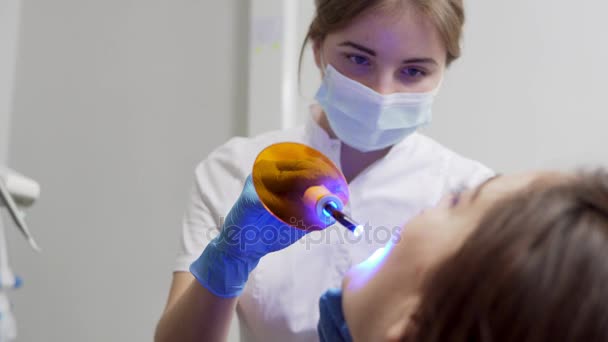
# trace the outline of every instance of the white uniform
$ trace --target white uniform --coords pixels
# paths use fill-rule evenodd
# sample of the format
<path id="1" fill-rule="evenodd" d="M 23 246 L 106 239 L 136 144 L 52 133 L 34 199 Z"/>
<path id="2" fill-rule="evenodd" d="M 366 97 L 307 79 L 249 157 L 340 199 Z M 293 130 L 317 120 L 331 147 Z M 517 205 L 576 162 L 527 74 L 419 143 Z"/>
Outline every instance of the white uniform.
<path id="1" fill-rule="evenodd" d="M 344 211 L 366 227 L 365 232 L 358 240 L 346 229 L 335 225 L 323 231 L 308 234 L 305 238 L 283 250 L 264 256 L 250 276 L 245 290 L 239 300 L 238 311 L 245 341 L 318 341 L 316 326 L 319 318 L 318 299 L 329 287 L 339 287 L 344 273 L 353 265 L 363 260 L 389 240 L 390 234 L 423 209 L 434 206 L 445 193 L 461 186 L 473 187 L 492 175 L 492 171 L 479 163 L 462 157 L 421 134 L 415 133 L 392 148 L 386 156 L 366 169 L 349 184 L 350 200 Z M 218 234 L 221 218 L 225 216 L 237 199 L 258 153 L 273 143 L 290 141 L 304 143 L 322 152 L 340 168 L 340 141 L 333 139 L 311 118 L 306 126 L 287 130 L 270 132 L 253 138 L 234 138 L 214 151 L 196 168 L 195 185 L 183 223 L 182 242 L 175 271 L 188 271 L 190 265 L 201 253 L 210 240 Z M 320 107 L 312 106 L 313 115 L 320 114 Z"/>

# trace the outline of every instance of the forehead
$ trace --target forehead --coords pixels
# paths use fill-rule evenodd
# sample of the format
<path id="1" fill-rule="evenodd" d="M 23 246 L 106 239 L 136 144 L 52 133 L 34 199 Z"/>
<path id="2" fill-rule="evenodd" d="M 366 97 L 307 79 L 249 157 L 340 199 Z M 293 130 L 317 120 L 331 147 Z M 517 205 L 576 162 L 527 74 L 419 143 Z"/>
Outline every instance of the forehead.
<path id="1" fill-rule="evenodd" d="M 428 54 L 436 51 L 440 53 L 444 48 L 439 32 L 429 18 L 421 13 L 410 5 L 396 7 L 390 11 L 386 9 L 380 9 L 363 14 L 353 20 L 349 25 L 342 29 L 327 35 L 328 40 L 356 39 L 357 42 L 380 52 L 389 53 L 407 50 L 411 53 L 421 53 Z"/>
<path id="2" fill-rule="evenodd" d="M 493 179 L 488 181 L 487 184 L 482 184 L 478 190 L 478 197 L 484 200 L 491 200 L 519 191 L 535 186 L 542 186 L 562 181 L 568 178 L 568 174 L 557 172 L 529 172 L 525 173 L 498 176 Z"/>

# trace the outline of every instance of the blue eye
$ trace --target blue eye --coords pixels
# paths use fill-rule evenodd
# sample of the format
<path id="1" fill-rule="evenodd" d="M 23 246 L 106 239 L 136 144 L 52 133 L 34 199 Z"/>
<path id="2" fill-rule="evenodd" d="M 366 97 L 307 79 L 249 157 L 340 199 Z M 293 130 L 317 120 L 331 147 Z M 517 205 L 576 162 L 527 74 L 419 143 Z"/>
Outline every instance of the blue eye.
<path id="1" fill-rule="evenodd" d="M 451 196 L 450 207 L 454 207 L 457 206 L 460 201 L 461 196 L 462 194 L 466 189 L 467 188 L 463 185 L 459 185 L 457 188 L 451 191 Z"/>
<path id="2" fill-rule="evenodd" d="M 450 207 L 454 208 L 453 207 L 457 206 L 460 200 L 460 195 L 461 197 L 462 192 L 458 192 L 454 191 L 456 192 L 452 192 L 452 194 L 450 206 Z"/>
<path id="3" fill-rule="evenodd" d="M 403 69 L 402 72 L 405 76 L 412 78 L 416 78 L 426 76 L 426 72 L 418 68 L 410 67 Z"/>
<path id="4" fill-rule="evenodd" d="M 369 59 L 363 56 L 357 55 L 348 55 L 347 58 L 353 63 L 357 65 L 370 65 L 370 63 Z"/>

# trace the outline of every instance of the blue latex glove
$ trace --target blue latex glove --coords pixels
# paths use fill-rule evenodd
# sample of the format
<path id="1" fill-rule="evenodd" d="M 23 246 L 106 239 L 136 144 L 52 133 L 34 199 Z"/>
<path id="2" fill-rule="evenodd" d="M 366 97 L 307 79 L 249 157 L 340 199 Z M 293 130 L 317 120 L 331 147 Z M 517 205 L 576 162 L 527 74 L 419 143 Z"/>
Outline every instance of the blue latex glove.
<path id="1" fill-rule="evenodd" d="M 317 328 L 320 341 L 323 342 L 338 342 L 342 341 L 347 342 L 353 342 L 345 320 L 342 308 L 342 291 L 339 289 L 328 289 L 321 297 L 319 301 L 320 317 Z"/>
<path id="2" fill-rule="evenodd" d="M 256 266 L 261 258 L 268 253 L 280 250 L 292 244 L 308 233 L 292 227 L 278 220 L 265 209 L 254 188 L 250 175 L 246 181 L 242 193 L 228 214 L 218 237 L 212 240 L 197 260 L 191 265 L 190 270 L 200 284 L 217 296 L 225 298 L 236 297 L 242 293 L 249 274 Z"/>

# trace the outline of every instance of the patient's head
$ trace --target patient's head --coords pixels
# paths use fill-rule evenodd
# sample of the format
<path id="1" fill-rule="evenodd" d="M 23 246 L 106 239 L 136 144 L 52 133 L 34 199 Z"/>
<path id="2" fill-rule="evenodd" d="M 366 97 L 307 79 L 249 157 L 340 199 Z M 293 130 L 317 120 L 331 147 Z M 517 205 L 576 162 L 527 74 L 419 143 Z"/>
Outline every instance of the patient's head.
<path id="1" fill-rule="evenodd" d="M 608 173 L 599 172 L 579 174 L 542 173 L 496 177 L 478 188 L 445 198 L 437 208 L 424 212 L 405 226 L 400 241 L 388 247 L 385 255 L 376 256 L 356 267 L 347 276 L 344 281 L 343 309 L 351 333 L 355 340 L 368 341 L 388 340 L 407 341 L 608 341 Z"/>

